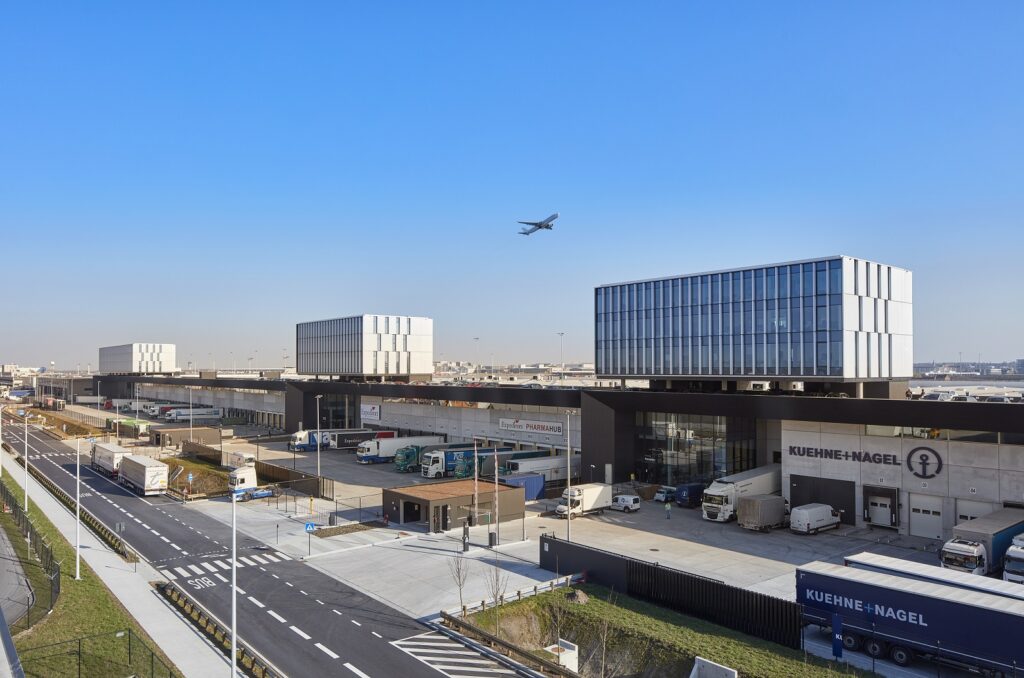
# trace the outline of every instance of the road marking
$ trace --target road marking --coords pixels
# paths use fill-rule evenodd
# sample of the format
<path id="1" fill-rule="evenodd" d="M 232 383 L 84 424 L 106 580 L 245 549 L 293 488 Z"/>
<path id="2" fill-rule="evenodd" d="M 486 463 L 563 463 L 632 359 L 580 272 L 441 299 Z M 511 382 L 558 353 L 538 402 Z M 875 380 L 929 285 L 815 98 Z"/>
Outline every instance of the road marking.
<path id="1" fill-rule="evenodd" d="M 255 566 L 255 563 L 243 556 L 238 559 L 247 565 L 251 566 Z"/>
<path id="2" fill-rule="evenodd" d="M 341 612 L 335 609 L 332 609 L 332 612 L 337 615 L 341 616 L 342 614 Z"/>
<path id="3" fill-rule="evenodd" d="M 179 573 L 182 577 L 186 578 L 190 578 L 192 576 L 190 572 L 189 572 L 183 568 L 179 567 L 175 567 L 174 570 Z"/>
<path id="4" fill-rule="evenodd" d="M 358 626 L 361 626 L 361 623 L 353 619 L 349 621 Z"/>
<path id="5" fill-rule="evenodd" d="M 226 570 L 230 569 L 230 565 L 220 560 L 217 560 L 213 562 L 219 567 L 224 570 Z"/>
<path id="6" fill-rule="evenodd" d="M 321 605 L 324 605 L 323 601 L 316 599 L 316 602 Z"/>
<path id="7" fill-rule="evenodd" d="M 279 579 L 281 578 L 277 575 L 272 573 L 272 577 L 274 577 L 275 579 Z"/>
<path id="8" fill-rule="evenodd" d="M 263 567 L 259 567 L 260 571 L 265 572 L 266 572 L 266 569 Z"/>
<path id="9" fill-rule="evenodd" d="M 382 638 L 382 636 L 378 633 L 374 631 L 375 632 L 371 632 L 372 634 L 373 635 L 378 638 Z"/>
<path id="10" fill-rule="evenodd" d="M 308 593 L 303 590 L 300 590 L 300 593 L 303 595 L 307 595 L 308 597 Z"/>
<path id="11" fill-rule="evenodd" d="M 352 672 L 361 678 L 371 678 L 367 674 L 361 671 L 354 666 L 350 663 L 345 663 L 344 666 Z"/>
<path id="12" fill-rule="evenodd" d="M 268 614 L 270 615 L 282 623 L 286 623 L 286 620 L 278 614 L 272 610 L 268 610 Z"/>
<path id="13" fill-rule="evenodd" d="M 177 579 L 177 577 L 172 573 L 167 570 L 160 570 L 160 571 L 168 580 L 172 581 Z"/>
<path id="14" fill-rule="evenodd" d="M 175 549 L 179 551 L 183 550 L 177 545 L 173 543 L 169 544 Z M 187 555 L 187 553 L 185 552 L 181 552 L 185 555 Z"/>
<path id="15" fill-rule="evenodd" d="M 201 575 L 205 574 L 203 570 L 195 565 L 189 564 L 187 567 L 197 574 Z"/>
<path id="16" fill-rule="evenodd" d="M 135 517 L 130 513 L 126 512 L 127 517 L 132 518 L 134 519 Z"/>
<path id="17" fill-rule="evenodd" d="M 217 570 L 218 569 L 209 563 L 204 561 L 200 563 L 204 568 L 210 572 L 216 572 Z"/>
<path id="18" fill-rule="evenodd" d="M 248 599 L 254 604 L 261 609 L 265 607 L 265 605 L 253 597 L 248 595 Z"/>
<path id="19" fill-rule="evenodd" d="M 235 588 L 238 594 L 242 595 L 246 595 L 246 592 L 242 589 L 236 585 Z"/>
<path id="20" fill-rule="evenodd" d="M 276 555 L 284 560 L 291 560 L 293 559 L 289 556 L 283 553 L 278 552 Z"/>
<path id="21" fill-rule="evenodd" d="M 285 582 L 289 587 L 294 587 L 292 586 L 294 585 L 289 582 Z"/>
<path id="22" fill-rule="evenodd" d="M 160 538 L 160 539 L 166 543 L 170 543 L 170 540 L 166 537 L 161 535 Z"/>
<path id="23" fill-rule="evenodd" d="M 215 573 L 214 576 L 224 583 L 228 583 L 228 579 L 226 578 L 222 575 L 218 573 Z"/>
<path id="24" fill-rule="evenodd" d="M 338 659 L 340 656 L 336 654 L 332 651 L 326 647 L 319 643 L 316 643 L 315 646 L 316 647 L 333 659 Z"/>
<path id="25" fill-rule="evenodd" d="M 146 529 L 149 530 L 152 529 L 147 524 L 143 523 L 140 524 Z"/>
<path id="26" fill-rule="evenodd" d="M 300 629 L 295 626 L 290 626 L 291 630 L 301 637 L 306 640 L 310 639 L 310 636 L 308 635 Z"/>
<path id="27" fill-rule="evenodd" d="M 188 554 L 188 552 L 183 550 L 182 549 L 181 554 L 187 556 Z M 173 544 L 172 545 L 173 547 Z"/>
<path id="28" fill-rule="evenodd" d="M 260 564 L 263 565 L 267 564 L 267 561 L 256 555 L 251 555 L 250 558 Z"/>
<path id="29" fill-rule="evenodd" d="M 133 520 L 137 523 L 141 524 L 141 520 L 137 518 L 133 518 Z"/>
<path id="30" fill-rule="evenodd" d="M 159 532 L 154 529 L 149 528 L 152 533 L 157 536 L 161 536 Z"/>
<path id="31" fill-rule="evenodd" d="M 279 560 L 273 556 L 269 554 L 264 554 L 263 557 L 269 561 L 275 563 L 279 562 Z"/>

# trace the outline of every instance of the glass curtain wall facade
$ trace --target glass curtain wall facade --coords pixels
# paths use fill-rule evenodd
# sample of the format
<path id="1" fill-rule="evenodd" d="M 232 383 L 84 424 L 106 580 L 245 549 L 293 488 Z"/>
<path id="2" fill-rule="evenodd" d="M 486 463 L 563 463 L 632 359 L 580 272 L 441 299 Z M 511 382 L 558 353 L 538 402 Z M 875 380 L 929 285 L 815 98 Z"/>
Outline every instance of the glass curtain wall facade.
<path id="1" fill-rule="evenodd" d="M 756 425 L 752 418 L 646 412 L 636 412 L 636 460 L 635 477 L 639 481 L 673 486 L 689 482 L 709 483 L 716 478 L 756 467 Z"/>
<path id="2" fill-rule="evenodd" d="M 843 376 L 843 259 L 836 258 L 598 287 L 595 292 L 597 374 L 620 376 L 772 376 L 787 377 Z"/>

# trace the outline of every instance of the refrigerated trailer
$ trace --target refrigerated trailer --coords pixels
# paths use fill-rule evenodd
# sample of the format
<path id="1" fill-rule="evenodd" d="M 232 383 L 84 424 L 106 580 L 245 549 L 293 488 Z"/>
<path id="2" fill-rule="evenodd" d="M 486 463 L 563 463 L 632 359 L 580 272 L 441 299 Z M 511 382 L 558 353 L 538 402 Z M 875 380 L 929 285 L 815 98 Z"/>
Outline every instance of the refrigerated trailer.
<path id="1" fill-rule="evenodd" d="M 917 659 L 928 660 L 972 671 L 1001 672 L 1009 675 L 1024 663 L 1024 601 L 984 593 L 822 562 L 813 562 L 796 568 L 796 591 L 804 622 L 832 629 L 833 636 L 839 636 L 845 651 L 862 651 L 875 658 L 888 658 L 898 665 L 907 666 Z"/>
<path id="2" fill-rule="evenodd" d="M 549 456 L 527 459 L 515 459 L 505 462 L 505 470 L 511 474 L 530 474 L 537 473 L 543 475 L 546 483 L 564 482 L 568 473 L 571 473 L 573 479 L 578 478 L 580 469 L 580 455 L 572 455 L 571 459 L 567 460 L 567 455 L 563 454 L 555 456 Z"/>
<path id="3" fill-rule="evenodd" d="M 168 466 L 160 461 L 142 455 L 128 455 L 122 461 L 118 481 L 121 484 L 144 496 L 150 496 L 162 494 L 167 491 L 168 479 Z"/>
<path id="4" fill-rule="evenodd" d="M 200 408 L 195 407 L 191 408 L 177 408 L 166 411 L 161 417 L 171 422 L 176 422 L 220 419 L 224 416 L 224 412 L 223 408 L 210 408 L 206 407 Z"/>
<path id="5" fill-rule="evenodd" d="M 982 577 L 937 566 L 866 552 L 845 556 L 844 564 L 849 567 L 944 585 L 1012 598 L 1024 601 L 1024 587 L 1014 583 L 986 577 Z"/>
<path id="6" fill-rule="evenodd" d="M 90 464 L 93 469 L 113 478 L 117 478 L 123 459 L 131 454 L 130 451 L 114 443 L 94 443 L 92 447 Z"/>
<path id="7" fill-rule="evenodd" d="M 957 524 L 953 528 L 953 538 L 945 543 L 941 551 L 942 566 L 978 575 L 994 574 L 1002 571 L 1005 553 L 1012 545 L 1014 537 L 1024 534 L 1024 509 L 1012 508 L 1004 508 L 983 516 Z"/>
<path id="8" fill-rule="evenodd" d="M 444 438 L 440 436 L 413 436 L 413 437 L 367 440 L 359 444 L 356 455 L 359 463 L 388 463 L 393 462 L 396 450 L 409 445 L 430 445 L 444 443 Z"/>
<path id="9" fill-rule="evenodd" d="M 774 463 L 717 479 L 705 490 L 702 499 L 702 517 L 707 520 L 722 522 L 726 522 L 735 518 L 739 499 L 742 496 L 768 494 L 779 494 L 781 486 L 781 464 Z"/>

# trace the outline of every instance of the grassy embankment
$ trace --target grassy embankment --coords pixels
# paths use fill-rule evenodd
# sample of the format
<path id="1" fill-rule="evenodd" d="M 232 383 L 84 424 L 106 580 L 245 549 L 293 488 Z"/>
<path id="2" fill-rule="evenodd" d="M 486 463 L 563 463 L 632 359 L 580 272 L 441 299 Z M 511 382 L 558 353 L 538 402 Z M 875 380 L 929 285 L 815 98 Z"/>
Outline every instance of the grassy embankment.
<path id="1" fill-rule="evenodd" d="M 580 645 L 580 668 L 584 676 L 601 676 L 603 652 L 605 675 L 640 674 L 647 676 L 688 675 L 694 658 L 700 656 L 736 669 L 741 676 L 776 677 L 811 677 L 837 675 L 866 675 L 841 664 L 837 664 L 628 597 L 614 594 L 609 590 L 592 584 L 578 586 L 590 597 L 585 604 L 567 602 L 565 589 L 542 594 L 502 606 L 499 615 L 501 637 L 529 650 L 538 650 L 554 642 L 557 624 L 561 636 Z M 472 615 L 471 621 L 483 629 L 494 632 L 494 609 Z"/>
<path id="2" fill-rule="evenodd" d="M 30 498 L 29 515 L 39 531 L 51 546 L 56 559 L 61 562 L 61 592 L 56 605 L 47 618 L 15 636 L 15 645 L 25 666 L 27 676 L 78 676 L 78 645 L 77 638 L 105 635 L 82 643 L 82 676 L 150 674 L 151 656 L 137 642 L 141 638 L 157 655 L 155 676 L 167 675 L 166 669 L 160 671 L 160 661 L 177 675 L 181 674 L 83 560 L 81 567 L 81 581 L 74 580 L 74 549 Z M 37 562 L 32 557 L 22 560 L 28 578 L 33 587 L 49 586 L 49 580 Z M 0 517 L 0 522 L 21 557 L 25 555 L 25 541 L 10 516 L 5 514 Z M 17 496 L 24 492 L 9 474 L 4 474 L 2 482 Z M 134 634 L 131 662 L 128 656 L 128 636 L 117 638 L 114 633 L 131 629 Z M 46 603 L 46 593 L 39 596 Z M 50 646 L 46 649 L 28 650 Z"/>

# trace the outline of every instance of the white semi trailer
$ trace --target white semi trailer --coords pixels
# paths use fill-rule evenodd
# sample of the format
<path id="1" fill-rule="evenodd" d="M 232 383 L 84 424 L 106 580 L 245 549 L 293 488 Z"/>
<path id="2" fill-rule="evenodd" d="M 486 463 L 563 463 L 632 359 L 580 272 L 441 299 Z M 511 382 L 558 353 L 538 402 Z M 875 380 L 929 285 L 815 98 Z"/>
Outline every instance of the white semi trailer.
<path id="1" fill-rule="evenodd" d="M 702 517 L 706 520 L 726 522 L 736 518 L 739 498 L 745 496 L 756 495 L 779 494 L 781 486 L 781 464 L 769 464 L 764 466 L 720 478 L 714 481 L 704 492 L 702 500 Z"/>

